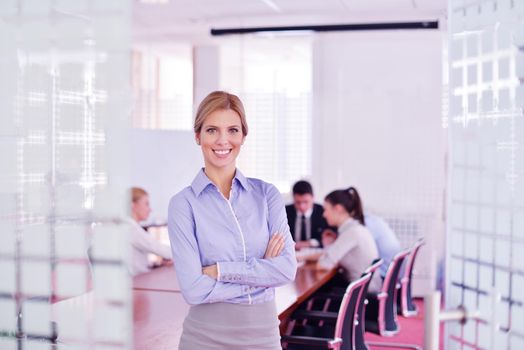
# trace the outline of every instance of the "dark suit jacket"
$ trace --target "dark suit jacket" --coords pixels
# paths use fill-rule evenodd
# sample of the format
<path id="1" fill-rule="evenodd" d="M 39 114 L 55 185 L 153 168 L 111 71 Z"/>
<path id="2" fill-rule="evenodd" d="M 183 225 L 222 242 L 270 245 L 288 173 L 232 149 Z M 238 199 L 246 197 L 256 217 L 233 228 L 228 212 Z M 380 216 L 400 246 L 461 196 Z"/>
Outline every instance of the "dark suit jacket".
<path id="1" fill-rule="evenodd" d="M 324 229 L 329 228 L 326 221 L 323 217 L 323 207 L 320 205 L 315 203 L 313 207 L 313 211 L 311 217 L 311 238 L 317 239 L 321 243 L 321 236 Z M 296 210 L 293 204 L 286 206 L 286 211 L 291 234 L 294 238 L 296 216 Z"/>

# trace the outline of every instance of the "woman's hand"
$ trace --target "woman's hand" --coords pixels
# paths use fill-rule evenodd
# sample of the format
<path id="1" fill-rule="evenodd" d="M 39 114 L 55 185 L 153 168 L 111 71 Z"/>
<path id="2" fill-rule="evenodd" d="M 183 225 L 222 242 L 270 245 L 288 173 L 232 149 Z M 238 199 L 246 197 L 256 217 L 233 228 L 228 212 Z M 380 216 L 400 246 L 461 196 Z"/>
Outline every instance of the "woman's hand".
<path id="1" fill-rule="evenodd" d="M 214 265 L 206 266 L 202 268 L 202 270 L 203 274 L 207 275 L 212 278 L 216 280 L 218 276 L 218 273 L 217 266 L 215 263 Z"/>
<path id="2" fill-rule="evenodd" d="M 271 238 L 268 243 L 268 245 L 263 259 L 267 259 L 279 256 L 283 249 L 285 244 L 285 240 L 283 235 L 280 233 L 275 233 Z"/>
<path id="3" fill-rule="evenodd" d="M 322 232 L 322 238 L 321 238 L 323 247 L 326 247 L 330 245 L 336 240 L 337 236 L 337 234 L 333 231 L 329 229 L 327 229 Z"/>

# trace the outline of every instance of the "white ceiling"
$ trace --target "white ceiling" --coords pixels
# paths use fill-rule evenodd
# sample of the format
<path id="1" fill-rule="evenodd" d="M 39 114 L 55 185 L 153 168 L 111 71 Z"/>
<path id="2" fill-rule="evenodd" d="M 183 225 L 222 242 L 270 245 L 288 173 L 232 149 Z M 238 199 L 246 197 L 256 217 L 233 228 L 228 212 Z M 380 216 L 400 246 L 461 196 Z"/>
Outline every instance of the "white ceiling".
<path id="1" fill-rule="evenodd" d="M 176 40 L 208 40 L 210 28 L 247 27 L 301 25 L 341 24 L 395 21 L 401 21 L 434 20 L 445 17 L 447 0 L 167 0 L 167 3 L 147 3 L 155 0 L 134 0 L 133 13 L 133 33 L 135 42 L 162 42 Z"/>

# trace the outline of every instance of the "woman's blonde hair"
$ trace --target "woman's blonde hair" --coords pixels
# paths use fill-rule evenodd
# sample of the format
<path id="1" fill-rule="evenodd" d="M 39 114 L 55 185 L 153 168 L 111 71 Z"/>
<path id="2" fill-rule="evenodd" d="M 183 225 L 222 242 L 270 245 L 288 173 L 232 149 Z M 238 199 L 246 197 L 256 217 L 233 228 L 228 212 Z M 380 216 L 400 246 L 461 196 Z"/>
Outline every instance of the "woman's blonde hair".
<path id="1" fill-rule="evenodd" d="M 137 187 L 132 187 L 130 191 L 131 193 L 131 199 L 133 203 L 134 203 L 144 196 L 147 196 L 148 194 L 144 189 Z"/>
<path id="2" fill-rule="evenodd" d="M 238 96 L 222 91 L 214 91 L 207 95 L 200 104 L 197 111 L 194 122 L 194 133 L 200 133 L 206 117 L 217 110 L 234 110 L 240 117 L 243 136 L 248 135 L 248 127 L 245 114 L 244 106 Z"/>

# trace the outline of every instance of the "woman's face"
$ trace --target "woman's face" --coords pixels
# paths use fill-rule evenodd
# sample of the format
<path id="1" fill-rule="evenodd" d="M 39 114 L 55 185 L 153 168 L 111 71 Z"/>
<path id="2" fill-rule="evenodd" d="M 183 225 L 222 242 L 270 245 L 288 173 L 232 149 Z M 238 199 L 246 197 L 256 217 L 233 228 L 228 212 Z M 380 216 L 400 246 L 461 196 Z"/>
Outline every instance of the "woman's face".
<path id="1" fill-rule="evenodd" d="M 132 212 L 133 216 L 136 220 L 140 222 L 141 221 L 147 220 L 151 211 L 149 202 L 149 198 L 148 195 L 144 195 L 134 202 L 132 204 Z"/>
<path id="2" fill-rule="evenodd" d="M 329 226 L 338 226 L 337 213 L 335 208 L 332 204 L 327 201 L 325 201 L 323 207 L 324 209 L 323 216 L 326 220 Z"/>
<path id="3" fill-rule="evenodd" d="M 195 135 L 198 142 L 201 146 L 206 169 L 212 168 L 219 170 L 229 168 L 235 168 L 236 164 L 236 159 L 245 138 L 242 131 L 241 121 L 240 117 L 235 111 L 228 109 L 221 109 L 213 112 L 207 116 L 203 124 L 200 132 Z"/>

